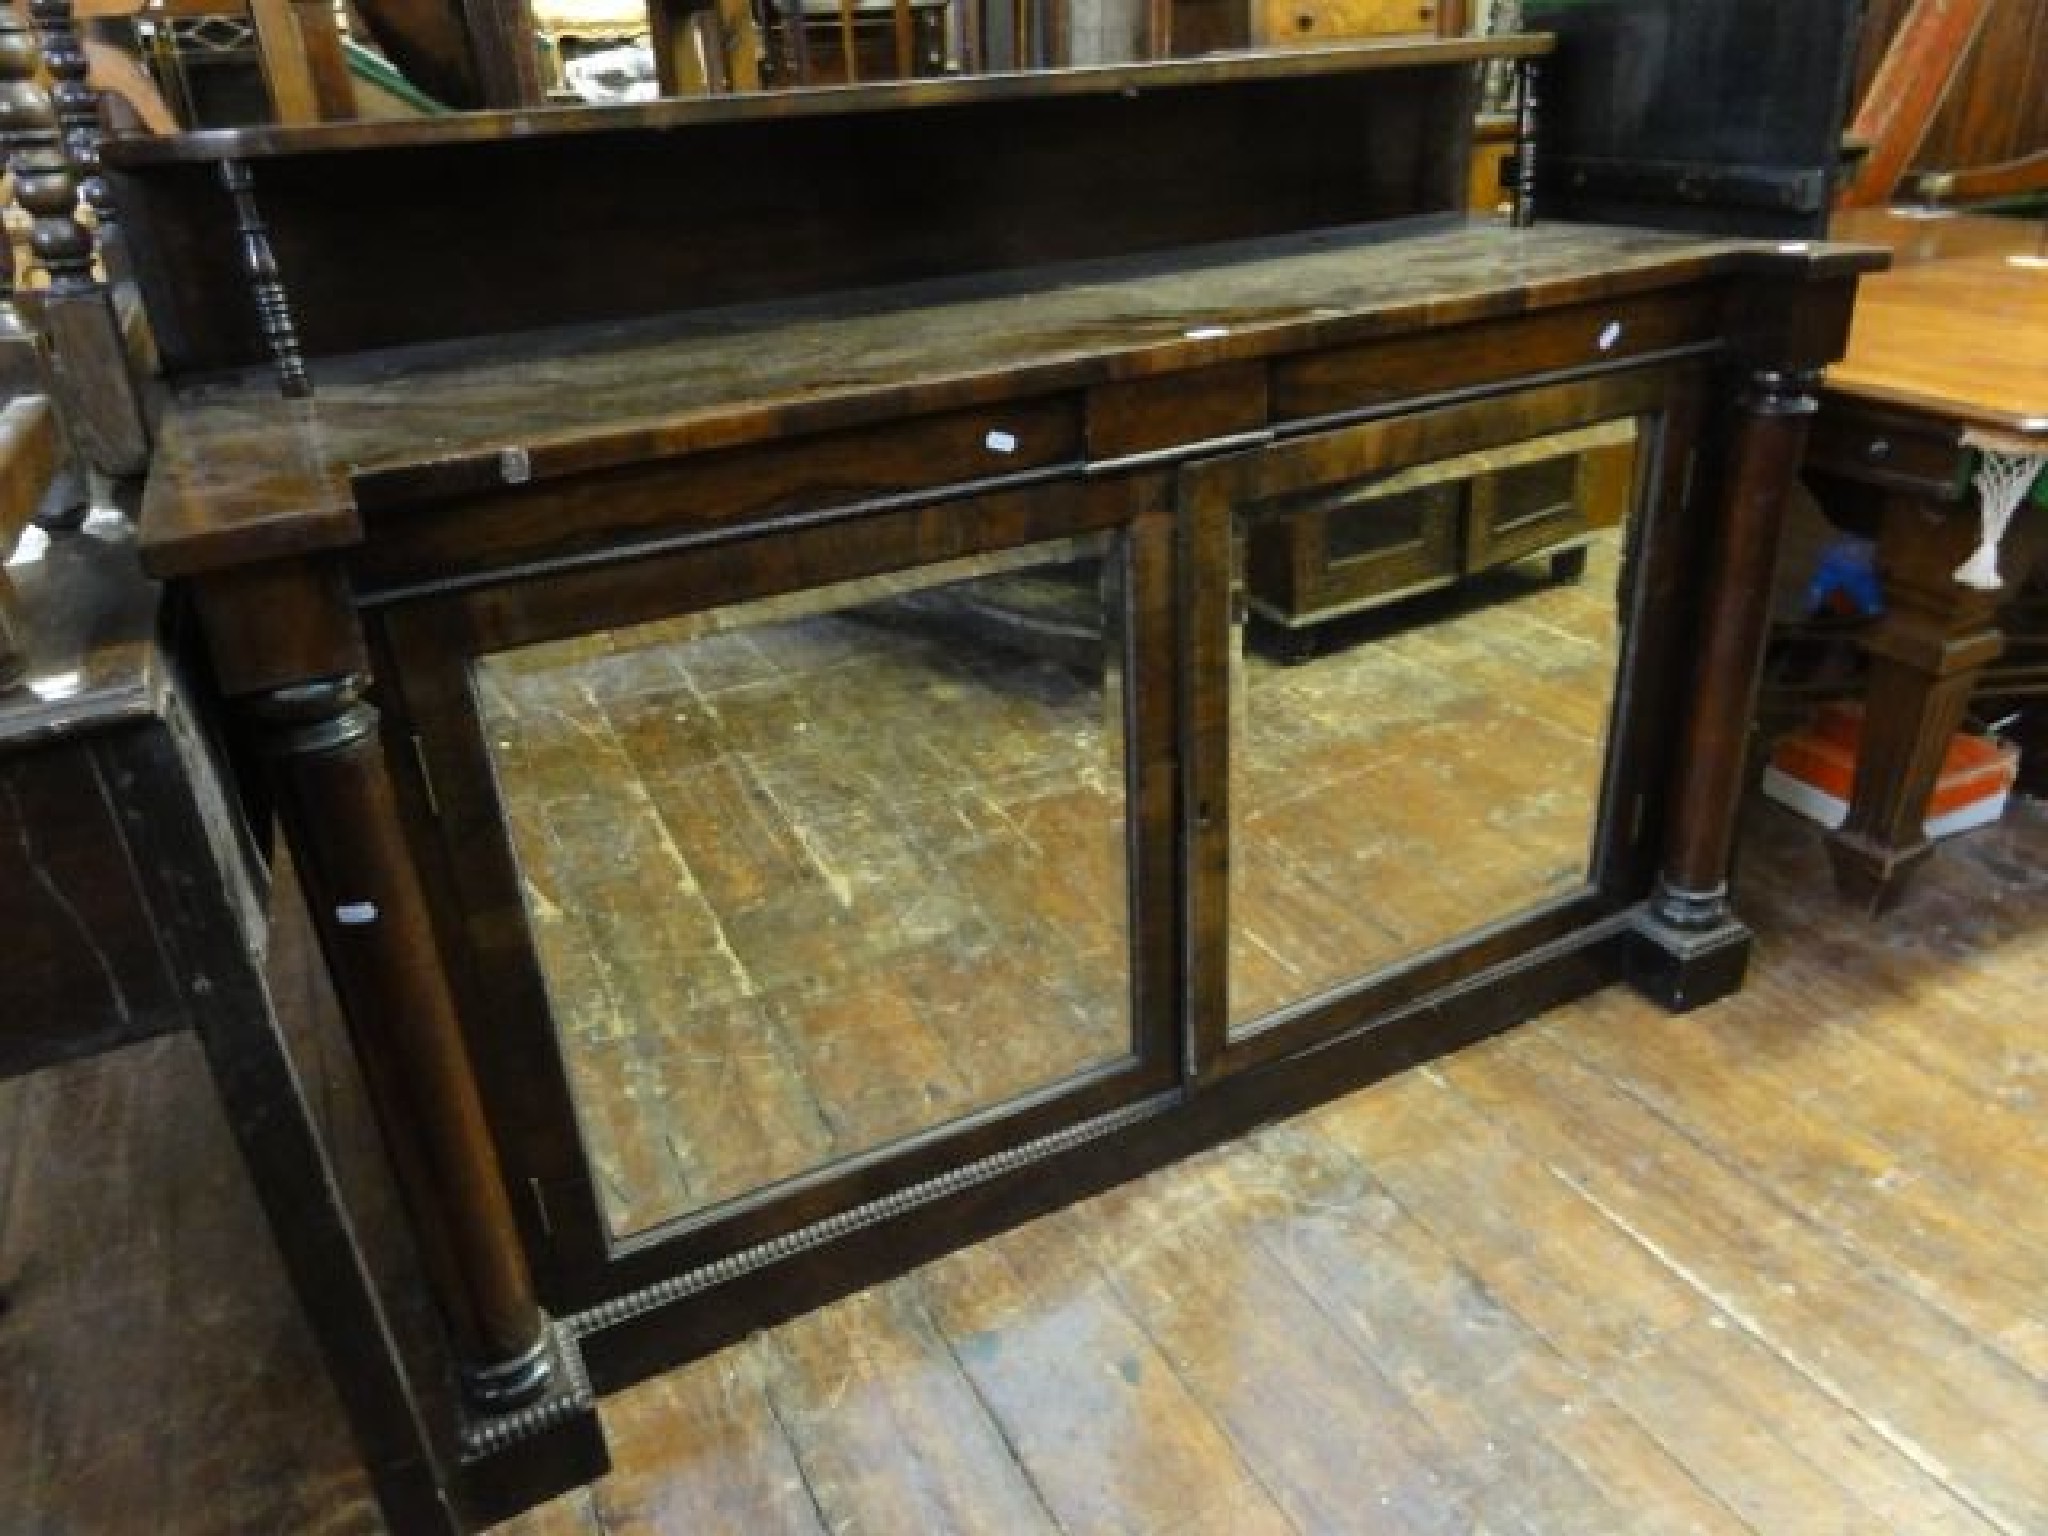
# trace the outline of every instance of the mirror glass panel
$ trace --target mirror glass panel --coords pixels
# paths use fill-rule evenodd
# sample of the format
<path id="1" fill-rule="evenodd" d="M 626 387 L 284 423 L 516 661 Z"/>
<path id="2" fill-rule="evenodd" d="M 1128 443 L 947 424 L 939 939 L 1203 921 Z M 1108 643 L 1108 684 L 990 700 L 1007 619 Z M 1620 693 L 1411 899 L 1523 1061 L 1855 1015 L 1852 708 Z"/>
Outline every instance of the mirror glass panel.
<path id="1" fill-rule="evenodd" d="M 1033 1093 L 1128 1056 L 1132 1049 L 1122 685 L 1122 546 L 1104 536 L 959 561 L 491 655 L 475 665 L 479 709 L 589 1160 L 613 1232 L 636 1232 Z"/>
<path id="2" fill-rule="evenodd" d="M 1234 527 L 1239 599 L 1233 603 L 1228 1018 L 1238 1033 L 1284 1009 L 1581 887 L 1588 878 L 1622 633 L 1618 575 L 1645 425 L 1626 419 L 1239 508 Z"/>

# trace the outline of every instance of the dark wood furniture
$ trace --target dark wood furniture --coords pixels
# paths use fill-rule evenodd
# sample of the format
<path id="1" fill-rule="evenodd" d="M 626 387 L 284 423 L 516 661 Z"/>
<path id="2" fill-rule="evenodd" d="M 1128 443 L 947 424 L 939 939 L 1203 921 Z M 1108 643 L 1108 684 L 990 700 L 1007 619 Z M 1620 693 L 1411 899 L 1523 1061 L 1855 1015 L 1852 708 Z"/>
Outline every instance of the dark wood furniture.
<path id="1" fill-rule="evenodd" d="M 129 524 L 96 518 L 83 529 L 49 535 L 31 528 L 10 573 L 22 653 L 19 681 L 0 689 L 0 839 L 10 852 L 0 887 L 0 924 L 12 956 L 9 1005 L 0 1019 L 0 1075 L 22 1074 L 176 1030 L 192 1030 L 203 1048 L 225 1114 L 344 1407 L 382 1509 L 396 1531 L 445 1532 L 458 1528 L 426 1424 L 274 1014 L 263 973 L 267 886 L 188 687 L 158 633 L 162 590 L 141 573 Z M 6 502 L 24 515 L 56 452 L 11 430 L 5 439 Z M 24 517 L 7 518 L 0 547 L 13 548 Z M 88 1162 L 97 1151 L 82 1134 L 74 1153 Z"/>
<path id="2" fill-rule="evenodd" d="M 1978 453 L 1964 439 L 1974 429 L 2048 451 L 2048 254 L 2039 222 L 1967 217 L 1928 220 L 1862 209 L 1836 217 L 1841 236 L 1891 246 L 1897 267 L 1869 284 L 1859 301 L 1846 357 L 1830 374 L 1807 458 L 1806 477 L 1836 519 L 1876 533 L 1887 612 L 1870 641 L 1866 728 L 1848 820 L 1829 840 L 1837 881 L 1844 894 L 1879 911 L 1896 901 L 1932 847 L 1921 825 L 1947 743 L 1962 720 L 1967 702 L 2002 647 L 1995 616 L 2004 592 L 1963 585 L 1954 574 L 1979 541 L 1978 501 L 1970 480 Z M 2038 514 L 2022 505 L 2008 538 L 2021 546 L 2037 537 Z M 2025 575 L 2023 557 L 2007 555 L 2008 580 Z"/>
<path id="3" fill-rule="evenodd" d="M 1840 167 L 1842 141 L 1862 0 L 1522 0 L 1525 25 L 1557 32 L 1558 49 L 1544 86 L 1552 105 L 1539 158 L 1539 181 L 1552 216 L 1774 237 L 1817 237 L 1824 234 Z"/>
<path id="4" fill-rule="evenodd" d="M 1478 455 L 1471 462 L 1434 463 L 1404 477 L 1252 525 L 1244 577 L 1250 609 L 1278 629 L 1288 655 L 1309 656 L 1330 621 L 1461 581 L 1524 559 L 1546 557 L 1556 580 L 1574 580 L 1584 572 L 1586 537 L 1623 520 L 1630 495 L 1635 448 L 1627 424 L 1607 423 Z"/>
<path id="5" fill-rule="evenodd" d="M 225 690 L 268 745 L 280 806 L 464 1370 L 467 1466 L 483 1507 L 506 1508 L 601 1465 L 589 1386 L 612 1387 L 1103 1185 L 1626 976 L 1678 1008 L 1736 986 L 1749 943 L 1724 886 L 1781 493 L 1803 448 L 1812 374 L 1838 351 L 1871 252 L 1465 219 L 1465 163 L 1478 66 L 1548 47 L 1528 36 L 392 126 L 221 134 L 108 147 L 171 389 L 142 520 L 147 562 L 194 598 Z M 1619 664 L 1582 833 L 1551 893 L 1240 1020 L 1230 1003 L 1232 918 L 1234 544 L 1247 523 L 1341 486 L 1614 421 L 1636 424 Z M 633 1167 L 590 1151 L 656 1099 L 671 1113 L 661 1171 L 699 1177 L 697 1132 L 806 1043 L 838 1116 L 907 1127 L 819 1153 L 840 1119 L 757 1117 L 735 1145 L 778 1161 L 759 1179 L 691 1185 L 652 1216 L 620 1215 Z M 918 631 L 915 596 L 1023 569 L 1097 581 L 1104 642 L 1093 666 L 1048 671 Z M 962 950 L 932 958 L 911 929 L 957 916 L 971 874 L 984 905 Z M 645 1030 L 696 1040 L 661 1069 L 712 1074 L 666 1100 L 646 1076 Z M 922 766 L 942 744 L 1016 801 L 964 800 Z M 1003 1078 L 1019 1041 L 1055 1023 L 1077 1054 Z M 1024 732 L 1028 754 L 959 720 L 970 704 Z M 915 1053 L 940 1019 L 962 1030 L 952 1066 Z M 624 1053 L 619 1093 L 593 1099 L 582 1074 Z M 985 1063 L 998 1088 L 926 1114 Z M 593 799 L 622 752 L 637 766 L 628 795 Z M 886 938 L 893 958 L 845 963 L 854 933 Z M 826 819 L 769 821 L 810 795 L 838 808 Z M 569 745 L 599 710 L 604 762 Z M 850 863 L 835 850 L 880 836 L 890 857 Z M 598 971 L 576 934 L 609 934 Z M 719 897 L 725 928 L 689 927 Z"/>

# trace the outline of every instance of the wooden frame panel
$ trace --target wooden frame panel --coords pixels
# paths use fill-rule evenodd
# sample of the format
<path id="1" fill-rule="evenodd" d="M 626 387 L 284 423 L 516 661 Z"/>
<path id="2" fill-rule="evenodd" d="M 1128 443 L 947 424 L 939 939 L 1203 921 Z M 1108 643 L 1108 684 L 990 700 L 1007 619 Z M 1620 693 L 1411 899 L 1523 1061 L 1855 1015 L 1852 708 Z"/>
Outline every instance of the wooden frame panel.
<path id="1" fill-rule="evenodd" d="M 1188 915 L 1185 928 L 1191 1075 L 1202 1082 L 1312 1046 L 1317 1040 L 1358 1028 L 1427 994 L 1532 953 L 1646 893 L 1654 835 L 1638 805 L 1645 737 L 1629 724 L 1630 704 L 1675 683 L 1667 617 L 1655 610 L 1651 582 L 1640 574 L 1645 549 L 1667 562 L 1676 543 L 1663 525 L 1683 516 L 1683 488 L 1673 469 L 1689 462 L 1696 419 L 1686 404 L 1699 369 L 1665 365 L 1488 397 L 1405 417 L 1316 434 L 1183 469 L 1179 483 L 1184 515 L 1183 598 L 1189 629 L 1183 696 Z M 1244 1034 L 1231 1033 L 1228 1002 L 1231 690 L 1228 653 L 1232 598 L 1230 545 L 1238 509 L 1246 504 L 1621 417 L 1648 417 L 1657 424 L 1638 441 L 1633 517 L 1623 571 L 1623 599 L 1630 617 L 1615 683 L 1602 783 L 1583 888 L 1271 1013 Z"/>
<path id="2" fill-rule="evenodd" d="M 490 1038 L 475 1050 L 510 1184 L 527 1195 L 518 1212 L 551 1306 L 580 1308 L 847 1213 L 976 1158 L 1050 1134 L 1171 1086 L 1177 1074 L 1171 1033 L 1175 993 L 1172 691 L 1143 681 L 1171 676 L 1172 539 L 1155 481 L 1030 489 L 723 543 L 612 568 L 575 570 L 391 607 L 381 619 L 380 670 L 393 681 L 418 762 L 393 764 L 416 787 L 410 816 L 416 848 L 445 917 L 443 935 L 470 1020 L 490 1020 Z M 498 650 L 589 632 L 593 613 L 610 629 L 701 609 L 1093 532 L 1118 534 L 1125 562 L 1125 772 L 1133 1042 L 1124 1061 L 825 1166 L 638 1234 L 612 1236 L 595 1197 L 537 956 L 528 935 L 515 861 L 468 670 L 473 659 Z"/>

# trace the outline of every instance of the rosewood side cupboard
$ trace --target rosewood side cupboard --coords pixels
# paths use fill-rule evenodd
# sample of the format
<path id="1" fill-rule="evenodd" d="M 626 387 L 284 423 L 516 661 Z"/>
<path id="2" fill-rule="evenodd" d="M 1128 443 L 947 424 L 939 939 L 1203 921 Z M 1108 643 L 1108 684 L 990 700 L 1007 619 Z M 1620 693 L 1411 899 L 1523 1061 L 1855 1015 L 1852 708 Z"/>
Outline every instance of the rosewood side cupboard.
<path id="1" fill-rule="evenodd" d="M 1477 75 L 1488 59 L 1540 60 L 1546 37 L 1446 41 L 711 100 L 121 142 L 105 153 L 169 386 L 141 522 L 147 564 L 192 596 L 224 695 L 260 742 L 460 1372 L 459 1479 L 474 1511 L 495 1515 L 602 1469 L 593 1395 L 1211 1142 L 1625 978 L 1680 1009 L 1735 987 L 1750 943 L 1726 896 L 1729 852 L 1782 491 L 1800 458 L 1816 372 L 1838 354 L 1867 250 L 1466 218 L 1461 208 Z M 1322 567 L 1376 576 L 1314 615 L 1314 646 L 1277 645 L 1261 561 L 1310 526 Z"/>

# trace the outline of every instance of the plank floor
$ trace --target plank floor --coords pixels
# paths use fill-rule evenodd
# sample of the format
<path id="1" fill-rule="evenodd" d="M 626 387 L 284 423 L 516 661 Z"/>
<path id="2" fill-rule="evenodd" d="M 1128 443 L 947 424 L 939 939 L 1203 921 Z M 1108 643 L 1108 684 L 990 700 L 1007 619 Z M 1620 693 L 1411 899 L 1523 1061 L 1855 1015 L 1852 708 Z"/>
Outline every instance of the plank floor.
<path id="1" fill-rule="evenodd" d="M 2048 982 L 2048 807 L 2020 802 L 2001 824 L 1946 844 L 1898 913 L 1874 925 L 1833 903 L 1814 831 L 1769 804 L 1754 807 L 1743 842 L 1743 907 L 1761 935 L 1751 986 L 1736 998 L 1678 1021 L 1618 990 L 970 1249 L 606 1400 L 614 1473 L 504 1526 L 500 1536 L 860 1532 L 1387 1533 L 2004 1533 L 2048 1533 L 2048 1060 L 2040 999 Z M 377 1520 L 266 1243 L 189 1041 L 166 1041 L 0 1086 L 0 1527 L 10 1535 L 368 1533 Z M 287 1003 L 317 1010 L 324 996 L 303 977 Z"/>

